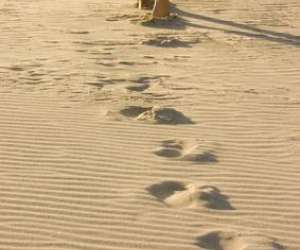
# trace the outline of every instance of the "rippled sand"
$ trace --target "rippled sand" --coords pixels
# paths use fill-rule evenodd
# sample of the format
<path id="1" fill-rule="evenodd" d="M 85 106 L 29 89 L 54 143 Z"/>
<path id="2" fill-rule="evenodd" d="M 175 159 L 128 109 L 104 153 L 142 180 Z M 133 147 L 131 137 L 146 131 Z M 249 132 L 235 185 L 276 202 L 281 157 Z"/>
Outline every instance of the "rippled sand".
<path id="1" fill-rule="evenodd" d="M 59 0 L 7 0 L 0 3 L 0 250 L 137 250 L 299 250 L 300 244 L 300 2 L 296 0 L 183 0 L 173 1 L 172 11 L 179 16 L 167 22 L 139 23 L 142 12 L 134 8 L 134 0 Z"/>

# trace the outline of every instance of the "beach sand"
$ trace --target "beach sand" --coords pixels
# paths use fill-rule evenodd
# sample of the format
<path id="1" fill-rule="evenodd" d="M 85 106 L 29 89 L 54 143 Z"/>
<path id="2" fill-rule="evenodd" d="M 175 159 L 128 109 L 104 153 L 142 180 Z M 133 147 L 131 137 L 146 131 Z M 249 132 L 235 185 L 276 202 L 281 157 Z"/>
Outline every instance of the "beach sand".
<path id="1" fill-rule="evenodd" d="M 139 22 L 144 12 L 133 7 L 135 0 L 34 0 L 1 0 L 0 6 L 0 250 L 229 250 L 300 250 L 300 14 L 300 3 L 296 0 L 173 0 L 172 11 L 178 16 L 172 20 L 146 23 Z"/>

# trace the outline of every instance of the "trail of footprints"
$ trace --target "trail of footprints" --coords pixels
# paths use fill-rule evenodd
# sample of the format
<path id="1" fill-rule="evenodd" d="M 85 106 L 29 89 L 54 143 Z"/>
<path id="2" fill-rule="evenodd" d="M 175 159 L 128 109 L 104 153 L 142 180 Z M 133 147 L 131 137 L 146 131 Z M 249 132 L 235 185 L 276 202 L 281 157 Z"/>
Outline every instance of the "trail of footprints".
<path id="1" fill-rule="evenodd" d="M 147 187 L 146 189 L 150 194 L 167 207 L 180 209 L 187 208 L 193 209 L 201 207 L 214 210 L 235 210 L 235 208 L 231 205 L 229 197 L 221 192 L 217 187 L 208 185 L 201 185 L 193 183 L 187 183 L 176 181 L 164 181 Z M 270 237 L 259 234 L 224 230 L 212 230 L 201 235 L 196 238 L 194 244 L 202 249 L 215 250 L 284 250 L 285 248 L 274 239 Z"/>
<path id="2" fill-rule="evenodd" d="M 146 191 L 158 202 L 160 202 L 163 206 L 175 209 L 193 209 L 202 208 L 212 210 L 225 211 L 232 211 L 236 209 L 231 203 L 230 198 L 217 187 L 210 185 L 195 183 L 187 183 L 174 180 L 165 180 L 146 187 Z M 244 232 L 239 232 L 224 230 L 213 230 L 196 237 L 194 244 L 201 249 L 216 250 L 282 250 L 285 248 L 274 239 L 263 235 Z M 206 150 L 196 141 L 171 139 L 162 141 L 159 147 L 152 152 L 156 155 L 168 159 L 173 159 L 205 164 L 213 164 L 218 162 L 218 158 L 213 150 Z M 148 107 L 131 106 L 122 110 L 122 115 L 133 118 L 137 120 L 149 120 L 159 124 L 192 124 L 192 121 L 181 113 L 173 109 L 163 109 Z"/>
<path id="3" fill-rule="evenodd" d="M 204 183 L 184 182 L 176 180 L 165 180 L 151 185 L 145 188 L 145 191 L 164 207 L 171 209 L 200 209 L 205 209 L 226 212 L 237 210 L 231 203 L 229 196 L 223 193 L 218 187 Z M 255 234 L 252 232 L 242 232 L 223 230 L 216 230 L 212 230 L 196 237 L 194 243 L 199 249 L 216 250 L 282 250 L 286 249 L 274 239 L 259 233 Z M 162 141 L 160 144 L 152 153 L 167 160 L 177 160 L 206 165 L 215 164 L 219 161 L 217 156 L 213 150 L 207 148 L 197 141 L 172 139 Z M 141 121 L 153 124 L 170 125 L 189 125 L 194 124 L 194 121 L 176 109 L 156 106 L 128 106 L 119 110 L 117 115 L 124 120 Z M 126 87 L 129 91 L 142 92 L 150 87 L 150 80 L 153 78 L 146 78 L 142 81 L 138 80 L 135 84 Z"/>
<path id="4" fill-rule="evenodd" d="M 227 211 L 234 211 L 236 208 L 232 205 L 229 196 L 225 195 L 217 186 L 195 183 L 188 183 L 175 180 L 168 180 L 150 185 L 144 189 L 158 202 L 164 206 L 171 209 L 206 209 L 226 212 Z M 245 232 L 239 232 L 224 230 L 212 230 L 195 238 L 194 244 L 200 249 L 215 250 L 284 250 L 283 246 L 279 244 L 276 240 L 267 236 Z M 201 164 L 217 164 L 218 158 L 213 150 L 207 149 L 197 141 L 171 139 L 162 141 L 158 147 L 153 152 L 156 156 L 171 160 L 178 160 Z M 119 111 L 121 115 L 130 119 L 158 124 L 167 124 L 171 125 L 190 124 L 194 123 L 191 119 L 175 109 L 169 108 L 130 106 Z"/>

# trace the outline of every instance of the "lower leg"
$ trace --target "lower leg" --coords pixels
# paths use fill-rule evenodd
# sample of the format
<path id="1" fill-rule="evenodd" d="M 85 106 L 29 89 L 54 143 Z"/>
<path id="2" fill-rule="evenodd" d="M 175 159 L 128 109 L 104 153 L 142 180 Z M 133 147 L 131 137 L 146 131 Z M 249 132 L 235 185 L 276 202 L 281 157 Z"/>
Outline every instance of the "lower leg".
<path id="1" fill-rule="evenodd" d="M 169 0 L 156 0 L 155 3 L 153 10 L 153 18 L 161 18 L 168 17 L 170 12 L 169 10 L 170 6 L 170 4 Z"/>

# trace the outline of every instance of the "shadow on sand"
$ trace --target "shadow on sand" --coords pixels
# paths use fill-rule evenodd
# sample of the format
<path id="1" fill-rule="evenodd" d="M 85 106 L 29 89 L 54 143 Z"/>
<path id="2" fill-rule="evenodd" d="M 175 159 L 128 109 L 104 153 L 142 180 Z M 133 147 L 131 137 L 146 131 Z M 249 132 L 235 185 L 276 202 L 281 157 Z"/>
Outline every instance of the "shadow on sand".
<path id="1" fill-rule="evenodd" d="M 175 13 L 178 17 L 168 21 L 156 21 L 145 24 L 147 26 L 158 28 L 183 29 L 190 27 L 202 29 L 213 30 L 221 31 L 228 34 L 233 34 L 241 36 L 249 37 L 267 40 L 269 41 L 286 44 L 295 46 L 300 47 L 300 36 L 294 35 L 288 33 L 278 32 L 266 29 L 259 28 L 252 25 L 245 24 L 232 21 L 224 20 L 216 18 L 193 13 L 182 10 L 178 8 L 173 3 L 171 7 L 173 13 Z M 216 24 L 226 26 L 225 28 L 206 25 L 197 24 L 185 19 L 186 18 L 196 19 L 207 22 L 212 24 Z"/>

